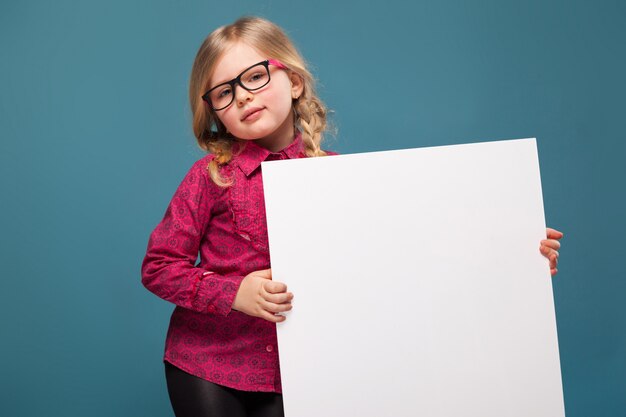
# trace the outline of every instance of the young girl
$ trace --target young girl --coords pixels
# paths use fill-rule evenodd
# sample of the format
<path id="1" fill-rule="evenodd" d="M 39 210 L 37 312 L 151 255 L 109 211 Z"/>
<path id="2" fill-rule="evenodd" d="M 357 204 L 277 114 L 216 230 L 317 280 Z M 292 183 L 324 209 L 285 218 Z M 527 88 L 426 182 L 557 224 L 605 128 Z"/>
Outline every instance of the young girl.
<path id="1" fill-rule="evenodd" d="M 162 220 L 151 234 L 142 268 L 142 283 L 153 293 L 175 304 L 166 340 L 164 359 L 168 392 L 176 416 L 283 416 L 276 324 L 286 319 L 281 313 L 291 310 L 292 295 L 283 283 L 272 281 L 260 163 L 264 161 L 328 155 L 320 146 L 326 125 L 326 109 L 315 93 L 313 78 L 296 48 L 281 29 L 267 20 L 247 17 L 216 30 L 206 38 L 196 56 L 191 75 L 190 96 L 194 132 L 200 147 L 211 153 L 193 165 L 176 191 Z M 540 250 L 550 261 L 552 273 L 556 273 L 560 233 L 548 228 L 548 239 L 541 242 Z"/>

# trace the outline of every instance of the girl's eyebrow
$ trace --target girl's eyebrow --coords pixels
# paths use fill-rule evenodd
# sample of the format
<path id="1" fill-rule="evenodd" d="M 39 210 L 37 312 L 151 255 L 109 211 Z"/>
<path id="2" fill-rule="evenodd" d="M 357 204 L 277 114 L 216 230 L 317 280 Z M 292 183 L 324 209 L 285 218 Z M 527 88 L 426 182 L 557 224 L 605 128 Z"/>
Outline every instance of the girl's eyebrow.
<path id="1" fill-rule="evenodd" d="M 217 82 L 212 84 L 212 88 L 213 88 L 220 85 L 228 82 L 232 80 L 234 77 L 221 81 Z M 238 74 L 240 74 L 239 72 Z"/>
<path id="2" fill-rule="evenodd" d="M 241 67 L 243 68 L 239 70 L 234 77 L 231 77 L 222 81 L 218 82 L 214 84 L 214 87 L 229 82 L 235 78 L 239 75 L 240 75 L 242 71 L 249 67 Z"/>
<path id="3" fill-rule="evenodd" d="M 242 66 L 238 73 L 235 76 L 225 80 L 213 84 L 210 88 L 213 88 L 222 84 L 228 83 L 237 77 L 242 74 L 242 72 L 257 64 L 258 62 L 256 63 L 252 63 L 248 65 L 244 66 Z M 264 61 L 259 61 L 262 62 Z"/>

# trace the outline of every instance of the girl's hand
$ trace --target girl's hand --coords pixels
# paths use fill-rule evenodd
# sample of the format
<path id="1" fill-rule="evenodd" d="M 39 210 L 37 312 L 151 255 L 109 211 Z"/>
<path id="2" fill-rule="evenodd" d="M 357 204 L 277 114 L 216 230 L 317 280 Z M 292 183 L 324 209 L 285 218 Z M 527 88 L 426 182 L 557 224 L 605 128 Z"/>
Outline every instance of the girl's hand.
<path id="1" fill-rule="evenodd" d="M 540 251 L 542 255 L 549 259 L 550 263 L 550 270 L 552 277 L 558 272 L 557 268 L 559 254 L 558 249 L 560 248 L 560 244 L 559 239 L 563 238 L 563 233 L 557 230 L 551 228 L 547 228 L 547 239 L 540 241 Z"/>
<path id="2" fill-rule="evenodd" d="M 232 308 L 249 315 L 262 318 L 275 323 L 284 321 L 286 317 L 278 314 L 292 309 L 291 301 L 293 298 L 293 294 L 287 291 L 287 286 L 283 283 L 271 281 L 271 269 L 267 269 L 253 272 L 247 275 L 242 281 L 233 303 Z"/>

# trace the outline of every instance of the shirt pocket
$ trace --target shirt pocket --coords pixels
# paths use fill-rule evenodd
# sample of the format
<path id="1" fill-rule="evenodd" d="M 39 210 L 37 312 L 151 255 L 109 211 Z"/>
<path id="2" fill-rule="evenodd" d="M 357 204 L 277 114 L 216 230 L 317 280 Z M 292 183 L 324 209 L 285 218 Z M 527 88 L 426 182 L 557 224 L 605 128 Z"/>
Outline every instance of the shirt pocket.
<path id="1" fill-rule="evenodd" d="M 266 223 L 266 214 L 263 191 L 262 181 L 260 175 L 241 181 L 236 181 L 229 189 L 229 196 L 228 201 L 232 213 L 234 226 L 236 233 L 244 239 L 250 241 L 255 249 L 264 253 L 269 253 L 267 228 Z"/>

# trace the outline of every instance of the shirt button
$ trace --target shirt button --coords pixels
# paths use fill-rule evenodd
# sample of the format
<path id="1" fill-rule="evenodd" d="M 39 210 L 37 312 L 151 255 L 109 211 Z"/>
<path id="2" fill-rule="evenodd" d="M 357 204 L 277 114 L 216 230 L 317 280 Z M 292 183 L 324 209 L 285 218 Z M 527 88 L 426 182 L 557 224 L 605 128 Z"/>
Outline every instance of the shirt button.
<path id="1" fill-rule="evenodd" d="M 272 352 L 273 350 L 273 346 L 271 345 L 267 345 L 266 347 L 266 351 L 268 352 Z"/>

